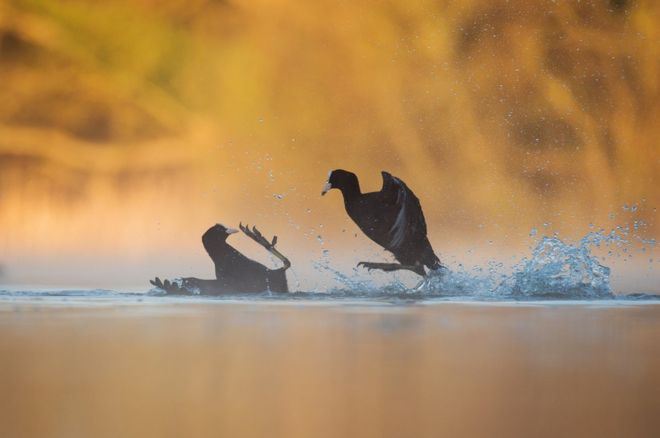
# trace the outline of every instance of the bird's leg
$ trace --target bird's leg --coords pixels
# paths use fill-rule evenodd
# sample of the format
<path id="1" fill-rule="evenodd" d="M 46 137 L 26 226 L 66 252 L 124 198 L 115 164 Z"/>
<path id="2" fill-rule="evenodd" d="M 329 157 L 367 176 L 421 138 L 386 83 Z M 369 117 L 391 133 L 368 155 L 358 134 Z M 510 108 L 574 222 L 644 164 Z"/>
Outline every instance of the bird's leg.
<path id="1" fill-rule="evenodd" d="M 277 241 L 277 236 L 274 236 L 270 243 L 254 225 L 251 230 L 247 225 L 243 227 L 242 223 L 238 225 L 242 232 L 259 244 L 276 257 L 283 262 L 285 270 L 291 266 L 290 260 L 282 254 L 275 248 Z"/>
<path id="2" fill-rule="evenodd" d="M 421 292 L 425 291 L 428 287 L 430 283 L 430 279 L 428 277 L 424 277 L 412 290 L 416 292 Z"/>
<path id="3" fill-rule="evenodd" d="M 400 270 L 409 270 L 419 274 L 419 266 L 398 264 L 399 263 L 388 263 L 366 262 L 359 262 L 357 266 L 359 267 L 362 266 L 369 270 L 375 269 L 382 270 L 388 272 Z"/>

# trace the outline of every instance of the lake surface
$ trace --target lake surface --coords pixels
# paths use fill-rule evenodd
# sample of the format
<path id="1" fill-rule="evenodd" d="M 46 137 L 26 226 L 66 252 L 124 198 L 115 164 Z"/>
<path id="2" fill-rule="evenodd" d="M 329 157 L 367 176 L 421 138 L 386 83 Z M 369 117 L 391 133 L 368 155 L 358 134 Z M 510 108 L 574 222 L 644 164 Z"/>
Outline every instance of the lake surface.
<path id="1" fill-rule="evenodd" d="M 277 299 L 268 296 L 223 298 L 165 297 L 97 291 L 0 292 L 0 437 L 239 437 L 324 437 L 539 436 L 660 437 L 660 301 L 619 299 L 584 301 L 475 301 L 460 298 L 432 299 L 411 295 L 369 297 L 298 294 Z"/>

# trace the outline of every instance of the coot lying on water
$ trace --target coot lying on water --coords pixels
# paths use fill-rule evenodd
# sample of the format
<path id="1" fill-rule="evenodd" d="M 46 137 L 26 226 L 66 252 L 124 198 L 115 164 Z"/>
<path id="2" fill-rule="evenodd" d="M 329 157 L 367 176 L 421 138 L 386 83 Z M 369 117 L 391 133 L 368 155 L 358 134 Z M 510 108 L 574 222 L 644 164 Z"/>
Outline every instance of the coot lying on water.
<path id="1" fill-rule="evenodd" d="M 422 276 L 426 276 L 425 266 L 432 270 L 439 270 L 442 266 L 427 237 L 427 228 L 419 200 L 403 181 L 386 172 L 382 171 L 383 185 L 379 192 L 361 193 L 358 178 L 354 173 L 339 168 L 330 172 L 327 182 L 321 194 L 323 195 L 333 188 L 338 189 L 342 192 L 347 213 L 363 232 L 372 240 L 393 254 L 400 263 L 383 263 L 361 262 L 357 265 L 371 269 L 380 269 L 385 271 L 410 270 Z"/>
<path id="2" fill-rule="evenodd" d="M 224 226 L 220 224 L 216 224 L 204 233 L 202 240 L 204 247 L 215 264 L 216 280 L 210 280 L 191 277 L 172 282 L 168 280 L 162 281 L 157 277 L 149 283 L 171 294 L 189 294 L 196 293 L 206 295 L 216 295 L 228 293 L 238 293 L 270 291 L 275 292 L 288 292 L 288 286 L 285 272 L 291 265 L 290 261 L 275 248 L 277 241 L 276 235 L 270 243 L 255 227 L 240 226 L 241 231 L 261 245 L 283 262 L 284 266 L 278 269 L 270 269 L 240 253 L 226 242 L 228 236 L 239 231 Z"/>

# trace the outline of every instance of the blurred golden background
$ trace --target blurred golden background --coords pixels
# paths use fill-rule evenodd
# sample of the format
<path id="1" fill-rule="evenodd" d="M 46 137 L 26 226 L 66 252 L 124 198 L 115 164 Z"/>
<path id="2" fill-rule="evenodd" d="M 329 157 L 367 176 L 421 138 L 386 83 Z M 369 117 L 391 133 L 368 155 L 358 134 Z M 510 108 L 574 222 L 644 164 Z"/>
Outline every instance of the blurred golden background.
<path id="1" fill-rule="evenodd" d="M 589 223 L 608 229 L 615 226 L 623 205 L 636 205 L 624 220 L 646 222 L 638 232 L 648 238 L 657 235 L 660 116 L 660 4 L 655 1 L 598 0 L 588 1 L 381 1 L 375 2 L 263 0 L 105 0 L 5 0 L 0 5 L 0 266 L 4 266 L 4 282 L 119 284 L 142 284 L 149 275 L 213 275 L 200 243 L 201 234 L 211 223 L 256 223 L 267 234 L 279 234 L 281 248 L 302 271 L 325 250 L 354 261 L 380 252 L 360 234 L 344 213 L 338 195 L 318 197 L 329 169 L 340 167 L 357 172 L 366 191 L 379 188 L 381 168 L 404 179 L 422 200 L 433 244 L 442 257 L 470 247 L 483 247 L 484 256 L 527 245 L 532 226 L 576 238 L 587 232 Z M 237 245 L 252 255 L 263 256 L 244 239 L 236 238 Z"/>

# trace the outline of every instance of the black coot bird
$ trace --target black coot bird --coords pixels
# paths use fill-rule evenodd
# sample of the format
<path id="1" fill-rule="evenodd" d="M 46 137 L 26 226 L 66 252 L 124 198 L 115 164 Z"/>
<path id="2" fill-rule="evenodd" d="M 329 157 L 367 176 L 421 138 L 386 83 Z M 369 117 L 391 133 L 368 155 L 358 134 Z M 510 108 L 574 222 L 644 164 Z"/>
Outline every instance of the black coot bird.
<path id="1" fill-rule="evenodd" d="M 331 171 L 321 194 L 323 195 L 332 189 L 339 189 L 343 195 L 345 208 L 348 214 L 361 230 L 372 240 L 393 254 L 399 263 L 383 263 L 361 262 L 357 265 L 371 269 L 380 269 L 385 271 L 410 270 L 422 276 L 426 276 L 425 266 L 431 270 L 439 270 L 442 266 L 427 237 L 427 227 L 419 200 L 403 181 L 387 172 L 382 171 L 383 185 L 379 192 L 361 193 L 358 178 L 354 173 L 340 169 Z"/>
<path id="2" fill-rule="evenodd" d="M 288 286 L 286 276 L 286 271 L 291 265 L 290 261 L 275 248 L 277 241 L 277 235 L 270 242 L 254 227 L 250 228 L 241 224 L 240 228 L 243 233 L 254 240 L 283 262 L 283 267 L 278 269 L 271 269 L 245 256 L 227 243 L 228 236 L 239 231 L 220 224 L 216 224 L 205 232 L 202 238 L 203 246 L 215 264 L 216 280 L 199 279 L 193 277 L 183 278 L 179 281 L 162 281 L 157 277 L 149 282 L 171 294 L 186 294 L 197 293 L 205 295 L 218 295 L 226 293 L 245 293 L 269 291 L 276 292 L 288 292 Z"/>

